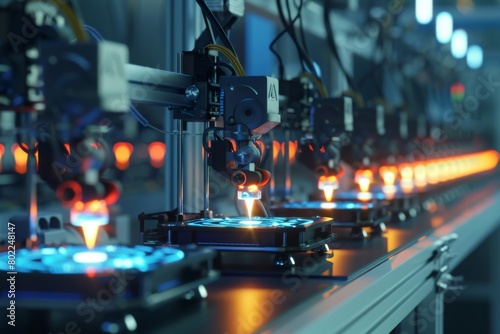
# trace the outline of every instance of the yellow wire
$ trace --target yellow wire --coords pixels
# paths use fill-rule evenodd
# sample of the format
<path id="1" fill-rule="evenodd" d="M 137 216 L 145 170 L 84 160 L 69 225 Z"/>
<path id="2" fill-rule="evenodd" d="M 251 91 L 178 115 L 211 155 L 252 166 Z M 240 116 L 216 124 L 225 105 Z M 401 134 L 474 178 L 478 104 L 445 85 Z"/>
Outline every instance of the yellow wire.
<path id="1" fill-rule="evenodd" d="M 227 48 L 223 46 L 214 44 L 208 44 L 206 47 L 207 49 L 217 51 L 224 55 L 231 63 L 233 66 L 237 75 L 241 76 L 245 76 L 246 75 L 244 69 L 239 60 L 233 52 Z"/>
<path id="2" fill-rule="evenodd" d="M 88 36 L 81 22 L 73 10 L 68 4 L 67 2 L 55 0 L 46 0 L 53 4 L 66 18 L 69 24 L 72 28 L 74 32 L 75 36 L 78 41 L 84 41 L 88 40 Z"/>
<path id="3" fill-rule="evenodd" d="M 365 106 L 365 104 L 363 98 L 360 93 L 357 92 L 353 90 L 347 90 L 342 94 L 352 97 L 355 104 L 360 108 L 364 108 Z"/>
<path id="4" fill-rule="evenodd" d="M 299 77 L 308 79 L 312 82 L 314 83 L 314 84 L 317 88 L 319 92 L 321 97 L 328 97 L 328 93 L 325 86 L 324 85 L 319 79 L 310 73 L 306 72 L 303 72 L 299 74 Z"/>

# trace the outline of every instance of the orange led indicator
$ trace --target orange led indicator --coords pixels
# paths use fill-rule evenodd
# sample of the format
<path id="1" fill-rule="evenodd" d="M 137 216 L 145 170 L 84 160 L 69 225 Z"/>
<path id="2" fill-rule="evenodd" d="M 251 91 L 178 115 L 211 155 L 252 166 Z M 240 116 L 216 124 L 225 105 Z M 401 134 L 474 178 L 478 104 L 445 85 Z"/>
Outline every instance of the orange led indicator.
<path id="1" fill-rule="evenodd" d="M 395 183 L 397 176 L 397 167 L 393 166 L 381 166 L 379 170 L 379 173 L 384 183 L 384 185 L 389 186 L 393 186 Z"/>
<path id="2" fill-rule="evenodd" d="M 356 171 L 354 180 L 356 184 L 358 184 L 359 188 L 361 192 L 368 192 L 370 188 L 370 186 L 373 181 L 373 173 L 372 171 L 368 169 L 363 169 L 365 170 L 358 170 Z"/>
<path id="3" fill-rule="evenodd" d="M 130 158 L 134 150 L 133 145 L 127 142 L 117 142 L 113 147 L 113 152 L 115 156 L 115 164 L 118 169 L 123 170 L 128 169 L 129 165 Z"/>
<path id="4" fill-rule="evenodd" d="M 323 190 L 326 202 L 331 202 L 333 198 L 334 192 L 339 187 L 339 183 L 337 177 L 333 175 L 327 176 L 323 175 L 319 177 L 318 184 L 318 188 L 319 190 Z"/>
<path id="5" fill-rule="evenodd" d="M 148 151 L 150 159 L 151 166 L 155 168 L 159 168 L 163 166 L 166 152 L 166 146 L 164 143 L 160 142 L 153 142 L 148 145 Z"/>

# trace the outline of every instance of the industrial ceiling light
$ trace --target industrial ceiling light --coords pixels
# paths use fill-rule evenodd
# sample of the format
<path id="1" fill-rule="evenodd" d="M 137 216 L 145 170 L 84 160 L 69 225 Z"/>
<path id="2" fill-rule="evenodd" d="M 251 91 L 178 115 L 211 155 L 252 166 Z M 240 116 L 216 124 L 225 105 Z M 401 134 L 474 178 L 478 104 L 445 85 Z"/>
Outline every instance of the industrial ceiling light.
<path id="1" fill-rule="evenodd" d="M 433 15 L 433 0 L 416 0 L 415 3 L 415 11 L 416 19 L 419 24 L 427 24 L 432 21 Z"/>
<path id="2" fill-rule="evenodd" d="M 483 62 L 483 51 L 481 47 L 477 45 L 472 45 L 468 48 L 467 55 L 467 65 L 472 69 L 477 69 L 481 67 Z"/>
<path id="3" fill-rule="evenodd" d="M 436 17 L 436 38 L 438 42 L 444 44 L 450 42 L 453 32 L 453 18 L 451 14 L 447 12 L 440 12 Z"/>
<path id="4" fill-rule="evenodd" d="M 462 29 L 458 29 L 453 32 L 451 42 L 451 52 L 454 58 L 460 59 L 466 56 L 467 52 L 468 44 L 468 37 L 466 31 Z"/>

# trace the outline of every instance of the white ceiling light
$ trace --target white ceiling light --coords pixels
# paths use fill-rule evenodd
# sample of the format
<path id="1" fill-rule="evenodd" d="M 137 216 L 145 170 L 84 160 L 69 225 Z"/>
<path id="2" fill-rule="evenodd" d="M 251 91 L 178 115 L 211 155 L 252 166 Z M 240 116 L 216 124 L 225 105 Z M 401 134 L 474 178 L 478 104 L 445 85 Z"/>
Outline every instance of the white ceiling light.
<path id="1" fill-rule="evenodd" d="M 483 51 L 481 47 L 477 45 L 472 45 L 468 48 L 467 55 L 467 62 L 468 66 L 472 69 L 477 69 L 481 67 L 483 62 Z"/>
<path id="2" fill-rule="evenodd" d="M 440 12 L 436 17 L 436 37 L 437 41 L 443 44 L 450 42 L 453 32 L 453 18 L 451 14 L 447 12 Z"/>
<path id="3" fill-rule="evenodd" d="M 421 24 L 427 24 L 432 21 L 433 15 L 433 0 L 416 0 L 415 3 L 415 13 L 417 22 Z"/>
<path id="4" fill-rule="evenodd" d="M 451 52 L 454 58 L 460 59 L 461 58 L 465 57 L 467 53 L 468 43 L 468 37 L 466 31 L 462 29 L 458 29 L 453 32 L 451 42 Z"/>

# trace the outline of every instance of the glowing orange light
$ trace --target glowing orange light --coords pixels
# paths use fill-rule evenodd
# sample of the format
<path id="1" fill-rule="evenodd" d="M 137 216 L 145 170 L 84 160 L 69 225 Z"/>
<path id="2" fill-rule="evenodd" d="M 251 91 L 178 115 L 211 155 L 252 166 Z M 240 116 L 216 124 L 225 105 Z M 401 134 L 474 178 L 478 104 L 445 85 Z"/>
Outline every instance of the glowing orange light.
<path id="1" fill-rule="evenodd" d="M 379 169 L 379 173 L 383 180 L 385 185 L 388 186 L 394 185 L 397 177 L 397 167 L 393 166 L 381 166 Z"/>
<path id="2" fill-rule="evenodd" d="M 65 147 L 68 153 L 71 153 L 71 149 L 70 144 L 66 143 L 64 143 L 64 147 Z"/>
<path id="3" fill-rule="evenodd" d="M 289 160 L 290 164 L 293 164 L 295 161 L 297 149 L 298 146 L 297 141 L 289 141 Z"/>
<path id="4" fill-rule="evenodd" d="M 414 184 L 413 180 L 414 176 L 412 166 L 409 164 L 401 164 L 399 167 L 401 179 L 401 187 L 404 193 L 410 193 L 413 189 L 414 188 Z"/>
<path id="5" fill-rule="evenodd" d="M 148 145 L 148 151 L 150 158 L 150 162 L 151 166 L 155 168 L 159 168 L 163 166 L 164 164 L 164 160 L 166 152 L 166 146 L 164 143 L 160 142 L 153 142 Z"/>
<path id="6" fill-rule="evenodd" d="M 309 143 L 308 147 L 310 151 L 314 151 L 314 147 L 310 144 Z"/>
<path id="7" fill-rule="evenodd" d="M 429 184 L 437 184 L 439 181 L 439 169 L 437 163 L 432 161 L 427 164 L 426 169 L 427 176 L 427 180 Z"/>
<path id="8" fill-rule="evenodd" d="M 129 165 L 129 161 L 131 156 L 133 152 L 133 145 L 129 143 L 125 142 L 117 142 L 113 147 L 113 151 L 115 156 L 115 160 L 116 160 L 115 164 L 118 169 L 123 170 L 127 169 Z"/>
<path id="9" fill-rule="evenodd" d="M 250 185 L 247 187 L 250 192 L 255 192 L 259 190 L 258 186 L 256 185 Z"/>
<path id="10" fill-rule="evenodd" d="M 325 147 L 323 145 L 320 149 L 320 153 L 325 153 L 326 151 Z"/>
<path id="11" fill-rule="evenodd" d="M 85 269 L 86 275 L 90 278 L 92 278 L 96 276 L 96 271 L 94 267 L 93 267 L 90 266 Z"/>
<path id="12" fill-rule="evenodd" d="M 15 171 L 20 174 L 25 174 L 27 170 L 27 157 L 28 159 L 27 153 L 23 151 L 21 147 L 17 144 L 13 144 L 12 147 L 12 152 L 14 156 L 15 164 Z"/>
<path id="13" fill-rule="evenodd" d="M 449 168 L 448 164 L 449 158 L 443 158 L 445 159 L 441 159 L 438 163 L 438 176 L 439 182 L 443 182 L 447 181 L 451 179 L 449 172 Z"/>
<path id="14" fill-rule="evenodd" d="M 247 215 L 250 220 L 252 216 L 253 205 L 254 203 L 254 199 L 252 198 L 248 199 L 245 199 L 245 203 L 247 211 Z"/>
<path id="15" fill-rule="evenodd" d="M 296 161 L 295 160 L 297 149 L 297 141 L 289 141 L 288 144 L 288 157 L 290 164 L 292 164 Z M 281 143 L 281 152 L 285 157 L 285 142 L 283 143 Z"/>
<path id="16" fill-rule="evenodd" d="M 359 187 L 361 192 L 368 192 L 370 188 L 370 186 L 373 181 L 373 173 L 372 171 L 368 169 L 363 169 L 365 170 L 358 170 L 356 171 L 354 180 L 358 185 Z"/>
<path id="17" fill-rule="evenodd" d="M 99 224 L 95 221 L 89 221 L 82 225 L 82 229 L 84 236 L 84 238 L 87 248 L 90 249 L 94 248 L 96 242 L 99 229 Z"/>
<path id="18" fill-rule="evenodd" d="M 260 199 L 261 197 L 261 193 L 258 187 L 259 186 L 254 184 L 246 187 L 246 190 L 244 191 L 245 187 L 240 187 L 240 189 L 238 192 L 238 199 L 243 200 L 244 200 L 247 211 L 247 215 L 250 220 L 252 216 L 252 211 L 255 199 Z"/>
<path id="19" fill-rule="evenodd" d="M 76 202 L 71 210 L 70 215 L 71 223 L 82 228 L 85 243 L 88 249 L 91 249 L 95 246 L 100 225 L 104 225 L 108 223 L 109 219 L 109 212 L 105 201 L 101 200 L 95 200 L 84 203 L 80 201 Z"/>
<path id="20" fill-rule="evenodd" d="M 274 164 L 276 164 L 278 160 L 278 158 L 280 151 L 281 145 L 277 140 L 273 140 L 273 160 Z"/>
<path id="21" fill-rule="evenodd" d="M 415 185 L 420 188 L 425 187 L 427 184 L 427 175 L 425 165 L 421 163 L 414 165 L 414 167 Z"/>
<path id="22" fill-rule="evenodd" d="M 2 170 L 2 158 L 5 151 L 5 148 L 3 144 L 0 144 L 0 174 Z"/>
<path id="23" fill-rule="evenodd" d="M 499 159 L 499 153 L 493 149 L 486 151 L 449 157 L 430 160 L 425 163 L 426 181 L 430 184 L 435 184 L 448 181 L 475 174 L 491 170 L 497 166 Z M 419 167 L 419 174 L 423 174 L 423 167 Z M 423 164 L 418 166 L 424 166 Z"/>
<path id="24" fill-rule="evenodd" d="M 327 176 L 323 175 L 319 177 L 318 184 L 318 189 L 323 190 L 326 202 L 331 202 L 333 198 L 334 190 L 338 189 L 339 185 L 337 177 L 333 175 Z"/>

